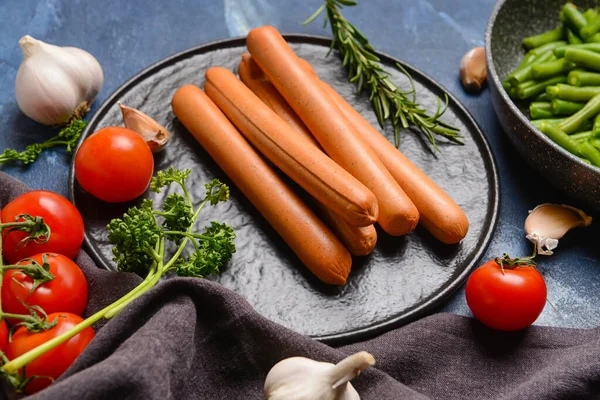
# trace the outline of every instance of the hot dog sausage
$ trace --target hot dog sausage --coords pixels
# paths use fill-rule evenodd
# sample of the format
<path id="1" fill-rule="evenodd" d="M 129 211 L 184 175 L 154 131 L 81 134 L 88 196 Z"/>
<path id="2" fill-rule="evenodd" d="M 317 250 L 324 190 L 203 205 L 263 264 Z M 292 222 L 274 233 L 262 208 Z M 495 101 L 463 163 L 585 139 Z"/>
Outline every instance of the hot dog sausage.
<path id="1" fill-rule="evenodd" d="M 279 93 L 275 87 L 271 84 L 265 74 L 255 62 L 249 54 L 242 54 L 242 60 L 238 67 L 238 73 L 242 82 L 281 118 L 296 131 L 311 141 L 316 147 L 321 148 L 308 129 Z"/>
<path id="2" fill-rule="evenodd" d="M 358 112 L 333 89 L 326 82 L 321 82 L 323 88 L 334 101 L 376 153 L 379 158 L 416 206 L 420 214 L 420 223 L 435 237 L 442 242 L 448 244 L 458 243 L 466 236 L 469 226 L 469 222 L 466 215 L 451 197 L 447 194 L 382 135 Z"/>
<path id="3" fill-rule="evenodd" d="M 308 138 L 314 145 L 320 149 L 320 145 L 316 142 L 309 131 L 273 86 L 263 72 L 248 54 L 242 54 L 242 60 L 238 67 L 238 73 L 243 83 L 254 92 L 257 96 L 298 133 Z M 370 254 L 373 250 L 377 241 L 377 234 L 374 226 L 358 227 L 349 224 L 338 215 L 332 212 L 320 203 L 315 202 L 318 213 L 338 237 L 353 256 L 362 256 Z"/>
<path id="4" fill-rule="evenodd" d="M 177 117 L 242 192 L 281 236 L 307 268 L 326 284 L 342 285 L 345 283 L 351 267 L 351 256 L 341 243 L 335 236 L 278 176 L 244 139 L 212 101 L 196 86 L 186 85 L 177 90 L 172 100 L 172 108 Z"/>
<path id="5" fill-rule="evenodd" d="M 412 231 L 418 223 L 419 215 L 417 209 L 370 147 L 356 131 L 350 122 L 320 86 L 318 79 L 303 68 L 295 54 L 276 29 L 268 26 L 250 30 L 247 39 L 247 47 L 254 59 L 270 80 L 305 124 L 330 157 L 368 187 L 375 195 L 379 204 L 379 215 L 378 222 L 387 233 L 398 236 Z"/>
<path id="6" fill-rule="evenodd" d="M 280 169 L 320 202 L 352 224 L 358 226 L 368 226 L 376 221 L 378 213 L 377 199 L 369 189 L 318 149 L 308 140 L 297 133 L 268 107 L 229 70 L 214 66 L 206 72 L 205 92 L 250 142 Z"/>
<path id="7" fill-rule="evenodd" d="M 420 213 L 420 223 L 435 237 L 442 242 L 448 244 L 455 244 L 462 240 L 468 232 L 469 222 L 466 215 L 448 194 L 446 193 L 384 137 L 373 126 L 327 83 L 320 81 L 323 88 L 365 139 L 416 206 Z M 303 59 L 299 59 L 301 63 L 308 71 L 317 76 L 310 63 Z"/>

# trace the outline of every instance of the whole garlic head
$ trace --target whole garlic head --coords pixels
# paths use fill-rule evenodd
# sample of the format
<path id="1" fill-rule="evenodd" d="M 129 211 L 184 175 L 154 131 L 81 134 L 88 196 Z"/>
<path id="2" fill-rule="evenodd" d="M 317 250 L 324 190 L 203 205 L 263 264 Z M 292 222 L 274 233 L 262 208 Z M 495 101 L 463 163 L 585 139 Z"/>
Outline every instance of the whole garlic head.
<path id="1" fill-rule="evenodd" d="M 85 51 L 74 47 L 61 47 L 45 43 L 26 34 L 19 42 L 23 53 L 23 60 L 18 71 L 15 85 L 17 102 L 20 109 L 30 118 L 45 125 L 58 125 L 66 123 L 73 118 L 79 118 L 86 114 L 103 85 L 103 73 L 99 63 L 92 55 Z"/>
<path id="2" fill-rule="evenodd" d="M 336 364 L 321 362 L 302 357 L 293 357 L 282 360 L 271 369 L 266 378 L 264 388 L 266 400 L 360 400 L 360 396 L 349 381 L 359 375 L 361 371 L 375 364 L 375 358 L 370 354 L 363 351 L 350 356 Z"/>

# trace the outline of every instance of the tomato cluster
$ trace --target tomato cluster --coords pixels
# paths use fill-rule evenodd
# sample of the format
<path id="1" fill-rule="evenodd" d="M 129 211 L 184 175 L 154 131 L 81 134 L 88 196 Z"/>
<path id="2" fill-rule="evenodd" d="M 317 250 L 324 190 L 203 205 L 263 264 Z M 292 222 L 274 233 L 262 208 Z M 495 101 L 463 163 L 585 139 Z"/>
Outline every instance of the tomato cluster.
<path id="1" fill-rule="evenodd" d="M 79 252 L 84 236 L 84 227 L 82 217 L 72 203 L 60 195 L 46 191 L 35 191 L 19 196 L 0 211 L 0 221 L 3 225 L 2 238 L 2 257 L 4 264 L 16 266 L 4 272 L 1 294 L 0 348 L 6 359 L 11 360 L 58 336 L 83 321 L 82 317 L 88 302 L 88 285 L 84 274 L 73 260 Z M 94 337 L 94 330 L 89 326 L 75 336 L 27 364 L 25 377 L 40 376 L 26 384 L 25 392 L 34 393 L 46 387 L 69 367 Z M 24 241 L 30 234 L 17 229 L 4 228 L 8 224 L 25 221 L 24 214 L 34 217 L 41 217 L 50 229 L 50 237 Z M 34 277 L 27 275 L 17 267 L 38 264 L 43 266 L 46 261 L 53 279 L 35 286 Z M 50 328 L 37 332 L 30 332 L 27 326 L 19 324 L 24 320 L 23 315 L 30 317 L 36 312 L 42 320 L 46 315 Z M 13 330 L 12 336 L 9 340 L 9 324 Z"/>

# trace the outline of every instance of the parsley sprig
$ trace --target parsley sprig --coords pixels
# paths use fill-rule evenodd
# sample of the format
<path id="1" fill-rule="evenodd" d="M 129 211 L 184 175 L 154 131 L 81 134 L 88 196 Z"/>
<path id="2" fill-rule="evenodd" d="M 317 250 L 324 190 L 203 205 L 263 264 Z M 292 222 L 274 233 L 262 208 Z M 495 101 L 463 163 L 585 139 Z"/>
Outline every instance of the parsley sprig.
<path id="1" fill-rule="evenodd" d="M 134 300 L 155 286 L 166 272 L 173 271 L 179 276 L 202 277 L 217 273 L 229 261 L 236 250 L 234 242 L 235 234 L 232 228 L 224 223 L 211 221 L 201 233 L 194 232 L 194 225 L 206 204 L 214 205 L 229 200 L 229 188 L 216 178 L 205 185 L 205 198 L 195 207 L 186 185 L 191 171 L 170 168 L 158 173 L 152 180 L 150 187 L 152 191 L 158 192 L 170 185 L 177 185 L 184 194 L 174 192 L 168 195 L 161 206 L 157 207 L 151 199 L 144 199 L 139 206 L 130 208 L 121 218 L 113 219 L 108 226 L 108 238 L 113 247 L 114 260 L 121 271 L 134 272 L 145 276 L 144 280 L 135 288 L 115 302 L 87 318 L 69 330 L 12 360 L 2 360 L 6 363 L 0 367 L 0 374 L 10 377 L 17 385 L 20 379 L 19 372 L 27 363 L 68 340 L 87 327 L 104 318 L 111 319 Z M 169 240 L 177 244 L 177 250 L 170 256 L 166 254 L 166 245 Z M 191 243 L 191 252 L 187 257 L 183 256 L 183 251 Z"/>
<path id="2" fill-rule="evenodd" d="M 27 146 L 24 151 L 19 152 L 13 149 L 5 149 L 0 155 L 0 164 L 3 164 L 15 161 L 19 161 L 26 165 L 35 162 L 43 151 L 50 148 L 58 146 L 65 146 L 66 150 L 69 154 L 73 153 L 80 137 L 87 124 L 84 120 L 76 119 L 71 122 L 60 130 L 56 136 L 42 143 L 36 143 Z"/>

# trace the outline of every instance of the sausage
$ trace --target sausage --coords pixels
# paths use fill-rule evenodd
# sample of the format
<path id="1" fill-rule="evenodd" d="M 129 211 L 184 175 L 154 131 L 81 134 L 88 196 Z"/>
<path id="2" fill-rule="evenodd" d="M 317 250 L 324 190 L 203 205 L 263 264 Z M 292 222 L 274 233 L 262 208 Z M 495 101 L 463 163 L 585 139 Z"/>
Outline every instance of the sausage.
<path id="1" fill-rule="evenodd" d="M 419 210 L 420 216 L 420 223 L 436 238 L 446 244 L 454 244 L 460 242 L 467 234 L 469 227 L 469 222 L 467 216 L 451 197 L 447 194 L 382 135 L 357 111 L 327 83 L 320 81 L 322 87 L 357 129 L 374 151 Z M 301 63 L 312 73 L 317 76 L 312 67 L 306 60 L 301 59 Z"/>
<path id="2" fill-rule="evenodd" d="M 321 148 L 308 129 L 279 93 L 249 54 L 242 54 L 242 60 L 238 66 L 238 73 L 242 82 L 253 92 L 270 108 L 289 125 L 297 132 L 311 141 L 316 147 Z"/>
<path id="3" fill-rule="evenodd" d="M 250 30 L 246 43 L 253 58 L 291 107 L 298 115 L 330 157 L 364 184 L 375 194 L 379 204 L 379 213 L 378 224 L 390 235 L 399 236 L 414 230 L 419 220 L 419 214 L 417 209 L 376 155 L 337 106 L 322 89 L 317 78 L 302 67 L 293 51 L 275 28 L 267 26 Z"/>
<path id="4" fill-rule="evenodd" d="M 238 67 L 238 73 L 243 83 L 250 89 L 269 107 L 298 133 L 308 138 L 315 146 L 321 149 L 320 145 L 316 142 L 310 132 L 273 86 L 263 72 L 248 54 L 243 54 L 242 59 Z M 347 223 L 343 218 L 327 209 L 327 207 L 318 202 L 314 202 L 319 215 L 334 232 L 353 256 L 362 256 L 370 254 L 373 250 L 377 241 L 377 234 L 373 225 L 358 227 Z"/>
<path id="5" fill-rule="evenodd" d="M 245 140 L 217 107 L 200 88 L 192 85 L 186 85 L 177 90 L 172 100 L 172 107 L 176 116 L 241 191 L 285 241 L 307 268 L 321 280 L 327 284 L 342 285 L 346 282 L 352 263 L 351 256 L 334 234 L 323 223 L 278 176 Z"/>
<path id="6" fill-rule="evenodd" d="M 314 146 L 308 140 L 297 133 L 268 107 L 229 70 L 219 67 L 212 67 L 206 73 L 205 92 L 246 138 L 251 143 L 280 169 L 320 202 L 352 224 L 358 226 L 368 226 L 376 221 L 378 213 L 377 199 L 368 188 Z"/>
<path id="7" fill-rule="evenodd" d="M 351 225 L 346 221 L 321 204 L 315 201 L 315 206 L 318 214 L 341 241 L 352 256 L 365 256 L 371 254 L 375 247 L 377 242 L 377 233 L 374 225 L 362 227 L 358 227 Z"/>
<path id="8" fill-rule="evenodd" d="M 436 184 L 378 131 L 358 112 L 332 88 L 327 83 L 321 82 L 322 86 L 328 94 L 357 129 L 374 151 L 417 208 L 420 214 L 420 223 L 436 238 L 446 244 L 454 244 L 460 242 L 467 234 L 469 227 L 469 222 L 467 216 L 451 197 Z"/>

